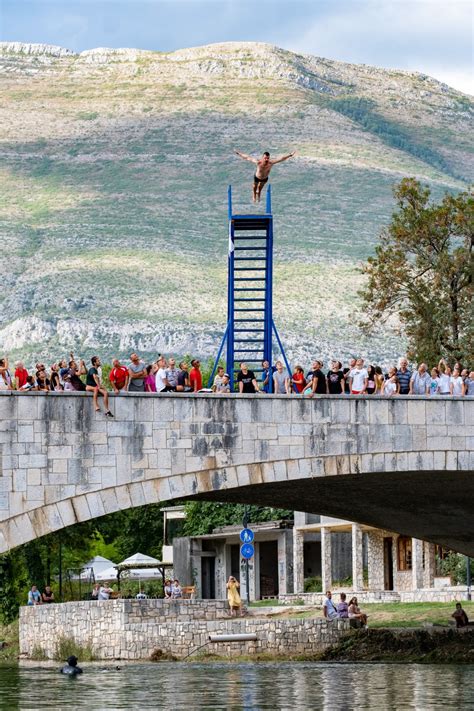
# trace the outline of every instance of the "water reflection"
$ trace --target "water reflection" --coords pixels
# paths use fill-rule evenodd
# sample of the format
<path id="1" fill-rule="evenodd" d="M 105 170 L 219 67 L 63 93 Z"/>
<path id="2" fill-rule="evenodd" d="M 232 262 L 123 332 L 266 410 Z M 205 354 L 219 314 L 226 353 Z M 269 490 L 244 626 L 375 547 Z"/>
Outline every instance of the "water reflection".
<path id="1" fill-rule="evenodd" d="M 60 676 L 56 667 L 21 666 L 15 669 L 0 668 L 0 710 L 81 708 L 108 709 L 162 709 L 167 708 L 251 710 L 328 711 L 414 709 L 418 711 L 474 708 L 474 666 L 429 666 L 419 665 L 272 663 L 244 664 L 211 663 L 207 664 L 163 664 L 124 665 L 120 670 L 87 665 L 84 676 L 74 679 Z"/>

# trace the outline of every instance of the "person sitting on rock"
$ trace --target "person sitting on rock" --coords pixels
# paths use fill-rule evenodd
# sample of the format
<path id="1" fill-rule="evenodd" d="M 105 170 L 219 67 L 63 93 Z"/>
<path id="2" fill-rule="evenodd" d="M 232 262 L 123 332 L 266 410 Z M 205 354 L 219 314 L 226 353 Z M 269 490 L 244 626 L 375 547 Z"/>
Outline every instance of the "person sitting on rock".
<path id="1" fill-rule="evenodd" d="M 42 600 L 42 602 L 46 604 L 53 603 L 55 600 L 54 594 L 50 586 L 48 584 L 43 592 L 41 596 Z"/>
<path id="2" fill-rule="evenodd" d="M 73 676 L 84 673 L 83 672 L 82 668 L 78 667 L 77 664 L 78 660 L 76 656 L 72 655 L 67 658 L 67 663 L 61 668 L 60 673 L 67 675 Z"/>
<path id="3" fill-rule="evenodd" d="M 338 617 L 342 619 L 347 619 L 349 615 L 348 614 L 348 605 L 346 601 L 346 595 L 343 591 L 343 593 L 340 593 L 340 601 L 337 605 L 337 609 Z"/>
<path id="4" fill-rule="evenodd" d="M 461 603 L 456 603 L 456 608 L 453 614 L 451 615 L 454 619 L 456 623 L 456 628 L 466 627 L 469 623 L 468 617 L 466 613 L 462 607 Z"/>
<path id="5" fill-rule="evenodd" d="M 348 612 L 348 617 L 351 619 L 359 619 L 364 626 L 367 626 L 367 619 L 368 619 L 366 614 L 361 612 L 358 606 L 358 602 L 357 597 L 352 597 L 349 603 Z"/>
<path id="6" fill-rule="evenodd" d="M 331 621 L 339 617 L 336 607 L 332 600 L 332 594 L 330 590 L 328 590 L 324 599 L 323 604 L 323 614 L 326 619 Z"/>

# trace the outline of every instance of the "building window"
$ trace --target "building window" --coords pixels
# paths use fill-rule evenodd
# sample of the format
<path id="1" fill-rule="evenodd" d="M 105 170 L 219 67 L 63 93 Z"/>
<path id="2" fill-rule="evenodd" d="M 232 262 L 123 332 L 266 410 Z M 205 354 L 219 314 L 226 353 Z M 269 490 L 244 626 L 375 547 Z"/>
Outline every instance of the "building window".
<path id="1" fill-rule="evenodd" d="M 412 569 L 412 540 L 410 537 L 400 536 L 398 539 L 398 571 L 407 571 Z"/>

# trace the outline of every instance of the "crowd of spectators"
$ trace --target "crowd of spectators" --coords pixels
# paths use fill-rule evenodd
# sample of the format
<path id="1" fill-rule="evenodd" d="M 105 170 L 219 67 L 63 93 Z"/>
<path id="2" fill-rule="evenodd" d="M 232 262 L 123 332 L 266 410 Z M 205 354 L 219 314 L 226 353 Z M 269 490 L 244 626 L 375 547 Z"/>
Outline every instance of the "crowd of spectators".
<path id="1" fill-rule="evenodd" d="M 363 358 L 350 358 L 345 368 L 337 359 L 332 361 L 326 371 L 321 360 L 314 360 L 307 372 L 298 364 L 290 374 L 279 359 L 274 365 L 264 360 L 259 369 L 253 370 L 243 361 L 235 375 L 236 389 L 239 393 L 294 394 L 311 397 L 319 395 L 371 395 L 393 397 L 398 395 L 461 396 L 474 396 L 474 371 L 458 362 L 451 365 L 443 358 L 430 371 L 424 362 L 412 369 L 406 358 L 401 358 L 398 364 L 384 370 L 378 365 L 366 365 Z M 125 365 L 118 359 L 113 359 L 106 388 L 103 378 L 100 356 L 92 356 L 89 368 L 83 359 L 76 360 L 71 352 L 69 360 L 63 359 L 47 368 L 43 363 L 37 362 L 33 372 L 29 372 L 20 360 L 11 371 L 7 358 L 0 359 L 0 390 L 34 391 L 49 392 L 85 391 L 92 393 L 95 410 L 100 413 L 99 395 L 103 399 L 105 417 L 113 417 L 109 408 L 108 389 L 117 394 L 123 391 L 134 392 L 169 392 L 186 393 L 213 392 L 219 394 L 231 394 L 231 378 L 222 366 L 218 366 L 211 388 L 204 387 L 200 361 L 196 359 L 177 363 L 173 357 L 167 359 L 161 354 L 154 363 L 147 364 L 134 352 Z"/>

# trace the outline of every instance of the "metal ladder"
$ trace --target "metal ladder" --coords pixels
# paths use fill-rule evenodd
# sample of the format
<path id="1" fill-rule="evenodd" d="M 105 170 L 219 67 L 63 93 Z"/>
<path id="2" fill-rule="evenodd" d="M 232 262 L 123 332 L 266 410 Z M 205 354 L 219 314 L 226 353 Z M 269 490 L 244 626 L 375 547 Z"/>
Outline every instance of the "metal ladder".
<path id="1" fill-rule="evenodd" d="M 234 390 L 235 376 L 239 369 L 240 362 L 246 362 L 259 381 L 259 375 L 262 371 L 262 361 L 266 360 L 272 365 L 273 335 L 274 333 L 286 364 L 287 371 L 291 376 L 291 371 L 272 316 L 273 268 L 273 217 L 271 207 L 271 187 L 269 184 L 266 194 L 265 213 L 238 214 L 233 212 L 232 197 L 232 187 L 228 187 L 229 249 L 228 258 L 228 316 L 227 327 L 215 363 L 209 383 L 211 385 L 225 342 L 227 342 L 226 369 L 230 377 L 230 390 Z"/>

